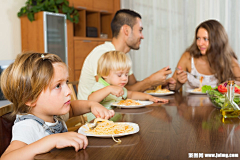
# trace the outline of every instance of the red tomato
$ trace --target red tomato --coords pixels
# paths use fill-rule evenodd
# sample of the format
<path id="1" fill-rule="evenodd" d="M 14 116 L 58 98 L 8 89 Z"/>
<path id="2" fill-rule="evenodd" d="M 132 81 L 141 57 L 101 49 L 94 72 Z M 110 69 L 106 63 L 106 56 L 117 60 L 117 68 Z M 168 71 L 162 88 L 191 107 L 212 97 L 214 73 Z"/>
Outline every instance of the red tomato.
<path id="1" fill-rule="evenodd" d="M 235 91 L 234 89 L 235 93 L 240 93 L 240 89 L 236 87 L 235 86 Z"/>
<path id="2" fill-rule="evenodd" d="M 223 85 L 219 85 L 218 87 L 218 91 L 222 93 L 227 93 L 227 88 Z M 240 95 L 240 89 L 236 87 L 235 87 L 234 91 L 235 93 L 239 93 Z"/>
<path id="3" fill-rule="evenodd" d="M 227 88 L 225 86 L 221 85 L 218 86 L 218 91 L 222 93 L 226 93 L 227 92 Z"/>

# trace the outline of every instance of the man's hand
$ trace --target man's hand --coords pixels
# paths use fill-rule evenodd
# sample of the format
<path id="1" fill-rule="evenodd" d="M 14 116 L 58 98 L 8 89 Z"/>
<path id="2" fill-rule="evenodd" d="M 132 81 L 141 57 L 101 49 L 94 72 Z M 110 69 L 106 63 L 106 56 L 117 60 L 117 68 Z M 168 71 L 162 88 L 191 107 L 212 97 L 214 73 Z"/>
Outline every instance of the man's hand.
<path id="1" fill-rule="evenodd" d="M 169 78 L 166 80 L 166 84 L 164 86 L 166 87 L 162 87 L 170 90 L 175 90 L 177 81 L 172 77 L 170 78 Z"/>
<path id="2" fill-rule="evenodd" d="M 166 67 L 152 74 L 149 78 L 149 80 L 151 84 L 151 86 L 155 86 L 162 85 L 166 83 L 166 79 L 168 75 L 172 73 L 171 69 L 170 71 L 169 68 L 170 67 Z"/>

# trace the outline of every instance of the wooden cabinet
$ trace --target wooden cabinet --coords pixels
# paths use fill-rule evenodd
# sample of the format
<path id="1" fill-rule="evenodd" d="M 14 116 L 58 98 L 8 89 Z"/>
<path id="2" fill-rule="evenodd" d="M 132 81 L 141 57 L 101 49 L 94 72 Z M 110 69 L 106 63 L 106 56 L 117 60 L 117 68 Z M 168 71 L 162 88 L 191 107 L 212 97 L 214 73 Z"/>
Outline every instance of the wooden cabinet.
<path id="1" fill-rule="evenodd" d="M 79 19 L 79 23 L 73 25 L 73 41 L 74 69 L 74 79 L 75 81 L 79 80 L 83 63 L 88 54 L 98 45 L 103 43 L 106 41 L 111 41 L 112 36 L 111 25 L 111 21 L 116 11 L 120 9 L 120 0 L 90 0 L 88 1 L 84 0 L 80 2 L 78 1 L 80 0 L 69 0 L 70 4 L 74 5 L 75 8 L 78 8 L 79 15 L 80 15 Z M 97 37 L 87 37 L 87 33 L 86 28 L 89 27 L 93 27 L 97 29 Z M 101 33 L 102 34 L 105 34 L 109 38 L 105 39 L 100 38 Z"/>
<path id="2" fill-rule="evenodd" d="M 93 5 L 93 0 L 69 0 L 69 4 L 70 6 L 74 6 L 76 8 L 86 8 L 84 9 L 88 8 L 91 9 Z"/>
<path id="3" fill-rule="evenodd" d="M 105 12 L 112 12 L 113 10 L 113 0 L 108 1 L 110 0 L 93 0 L 93 8 L 98 9 Z"/>
<path id="4" fill-rule="evenodd" d="M 43 12 L 38 12 L 40 13 L 35 14 L 35 21 L 31 22 L 28 20 L 27 16 L 25 16 L 21 17 L 21 37 L 22 47 L 22 51 L 37 51 L 43 53 L 44 51 L 44 29 L 43 16 Z"/>
<path id="5" fill-rule="evenodd" d="M 111 27 L 111 21 L 116 11 L 120 9 L 120 0 L 69 0 L 69 5 L 77 9 L 79 13 L 79 24 L 74 24 L 67 19 L 67 48 L 68 56 L 69 78 L 70 81 L 74 81 L 78 80 L 80 75 L 83 63 L 86 57 L 94 47 L 107 41 L 111 41 L 112 36 Z M 44 52 L 43 29 L 43 21 L 42 12 L 38 12 L 35 16 L 36 21 L 30 22 L 26 17 L 22 17 L 21 20 L 22 46 L 22 51 L 31 51 Z M 87 37 L 87 27 L 93 27 L 97 29 L 97 37 Z M 107 39 L 100 38 L 101 33 L 107 35 Z"/>
<path id="6" fill-rule="evenodd" d="M 70 6 L 74 6 L 76 8 L 81 9 L 94 10 L 98 10 L 104 12 L 114 12 L 114 3 L 118 3 L 118 2 L 115 1 L 117 0 L 69 0 L 69 2 Z M 119 3 L 120 4 L 120 1 Z"/>
<path id="7" fill-rule="evenodd" d="M 74 43 L 74 47 L 75 45 L 74 49 L 75 57 L 74 61 L 75 63 L 74 68 L 75 66 L 75 70 L 80 70 L 82 67 L 84 61 L 86 57 L 91 51 L 91 50 L 99 44 L 97 41 L 93 42 L 90 40 L 75 40 Z"/>
<path id="8" fill-rule="evenodd" d="M 81 71 L 84 61 L 87 56 L 92 50 L 92 49 L 101 44 L 105 42 L 106 39 L 94 39 L 88 38 L 90 39 L 78 38 L 74 38 L 74 52 L 75 56 L 74 60 L 75 76 L 74 80 L 77 81 L 79 79 Z"/>
<path id="9" fill-rule="evenodd" d="M 47 21 L 45 12 L 39 12 L 34 15 L 35 17 L 35 21 L 31 22 L 29 20 L 26 16 L 21 17 L 21 34 L 22 52 L 36 52 L 43 53 L 47 51 L 52 53 L 58 54 L 62 51 L 61 48 L 63 47 L 66 51 L 64 55 L 63 56 L 68 58 L 64 61 L 68 64 L 69 68 L 69 72 L 70 80 L 74 80 L 74 70 L 71 69 L 74 68 L 73 64 L 73 58 L 74 60 L 73 53 L 73 24 L 69 20 L 65 21 L 67 22 L 60 25 L 64 26 L 64 31 L 58 29 L 58 25 L 54 23 L 53 23 L 55 27 L 46 27 L 48 26 L 46 22 Z M 64 37 L 59 37 L 59 34 L 51 34 L 50 30 L 54 31 L 58 31 L 58 33 L 62 34 L 63 32 Z M 55 44 L 56 40 L 61 42 L 66 40 L 66 46 L 63 46 L 62 43 L 56 43 Z M 54 49 L 56 52 L 50 50 L 50 48 L 56 48 Z M 53 42 L 51 46 L 52 47 L 49 48 L 50 44 L 49 42 Z M 67 37 L 66 38 L 64 33 L 66 31 L 67 33 L 66 32 Z M 50 39 L 54 36 L 55 39 Z M 45 33 L 49 34 L 49 36 L 45 36 L 47 35 Z M 66 29 L 65 31 L 65 25 L 66 27 L 67 25 Z M 63 61 L 65 60 L 62 57 Z M 58 20 L 60 19 L 56 19 L 54 20 Z M 59 50 L 60 48 L 60 52 L 58 50 Z M 67 56 L 66 55 L 67 52 Z"/>

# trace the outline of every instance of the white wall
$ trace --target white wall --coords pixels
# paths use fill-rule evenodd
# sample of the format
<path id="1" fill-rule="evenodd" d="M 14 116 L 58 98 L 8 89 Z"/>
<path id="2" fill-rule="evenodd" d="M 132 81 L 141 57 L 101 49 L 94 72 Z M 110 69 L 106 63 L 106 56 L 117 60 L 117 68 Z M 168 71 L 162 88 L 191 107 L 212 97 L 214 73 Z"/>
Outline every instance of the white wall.
<path id="1" fill-rule="evenodd" d="M 16 55 L 21 52 L 21 33 L 20 20 L 17 16 L 17 12 L 19 11 L 21 7 L 25 5 L 26 0 L 0 0 L 0 49 L 1 49 L 0 54 L 0 60 L 10 60 L 15 59 Z"/>

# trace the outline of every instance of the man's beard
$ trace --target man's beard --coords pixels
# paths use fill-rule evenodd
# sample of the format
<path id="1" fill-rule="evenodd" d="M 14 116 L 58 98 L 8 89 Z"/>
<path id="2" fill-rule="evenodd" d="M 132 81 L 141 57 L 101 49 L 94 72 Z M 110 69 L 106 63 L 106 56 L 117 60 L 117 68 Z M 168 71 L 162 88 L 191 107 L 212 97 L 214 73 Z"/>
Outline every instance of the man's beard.
<path id="1" fill-rule="evenodd" d="M 140 48 L 140 44 L 139 46 L 132 45 L 128 45 L 130 49 L 137 50 L 141 49 Z"/>

